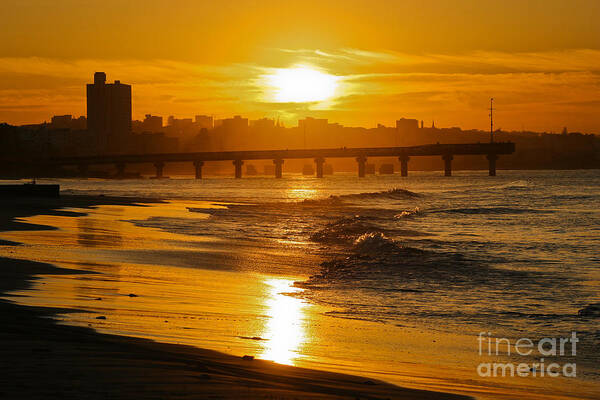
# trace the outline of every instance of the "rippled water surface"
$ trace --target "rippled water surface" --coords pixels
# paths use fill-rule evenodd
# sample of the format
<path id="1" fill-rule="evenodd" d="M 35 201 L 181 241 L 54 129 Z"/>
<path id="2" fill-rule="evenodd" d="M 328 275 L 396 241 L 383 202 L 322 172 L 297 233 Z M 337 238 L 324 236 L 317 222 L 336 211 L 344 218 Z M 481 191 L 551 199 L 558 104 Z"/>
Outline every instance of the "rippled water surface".
<path id="1" fill-rule="evenodd" d="M 253 247 L 257 252 L 289 248 L 311 257 L 290 257 L 286 263 L 274 262 L 271 270 L 268 261 L 252 268 L 309 276 L 294 285 L 302 290 L 289 294 L 326 307 L 330 316 L 410 327 L 420 327 L 447 332 L 466 332 L 493 331 L 496 336 L 521 337 L 567 336 L 576 330 L 582 339 L 581 363 L 594 366 L 600 363 L 598 348 L 600 342 L 599 311 L 594 305 L 600 302 L 600 170 L 587 171 L 503 171 L 495 178 L 479 172 L 464 172 L 447 179 L 436 173 L 413 173 L 408 179 L 397 176 L 370 176 L 362 180 L 350 175 L 337 175 L 320 179 L 292 176 L 279 180 L 268 178 L 190 180 L 186 179 L 122 181 L 61 181 L 64 192 L 112 195 L 131 195 L 171 199 L 205 200 L 226 203 L 222 208 L 189 207 L 189 215 L 155 217 L 129 221 L 140 227 L 150 227 L 184 235 L 213 237 Z M 194 215 L 198 213 L 209 215 L 200 224 Z"/>

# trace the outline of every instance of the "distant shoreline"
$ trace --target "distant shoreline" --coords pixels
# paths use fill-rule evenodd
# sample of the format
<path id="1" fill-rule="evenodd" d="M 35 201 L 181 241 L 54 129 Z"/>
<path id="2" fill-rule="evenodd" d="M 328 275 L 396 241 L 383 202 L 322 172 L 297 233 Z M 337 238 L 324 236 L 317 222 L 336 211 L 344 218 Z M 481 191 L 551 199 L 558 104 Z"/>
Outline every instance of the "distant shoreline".
<path id="1" fill-rule="evenodd" d="M 279 365 L 268 361 L 254 360 L 250 361 L 216 352 L 188 346 L 166 344 L 123 336 L 100 334 L 88 328 L 58 325 L 50 318 L 57 313 L 73 310 L 20 306 L 6 300 L 0 300 L 0 318 L 3 328 L 0 332 L 0 340 L 4 363 L 11 366 L 0 378 L 0 394 L 9 398 L 46 398 L 50 397 L 99 399 L 110 398 L 195 398 L 213 395 L 222 398 L 333 398 L 346 397 L 428 399 L 465 399 L 469 397 L 401 388 L 389 384 L 359 377 Z M 154 200 L 135 198 L 65 195 L 58 199 L 27 199 L 0 199 L 0 231 L 52 229 L 19 222 L 15 218 L 43 214 L 78 216 L 77 213 L 60 210 L 64 207 L 86 208 L 104 204 L 128 204 L 158 202 Z M 38 262 L 0 257 L 0 293 L 28 288 L 37 274 L 72 274 L 77 272 Z M 9 242 L 0 242 L 0 246 L 15 245 Z"/>

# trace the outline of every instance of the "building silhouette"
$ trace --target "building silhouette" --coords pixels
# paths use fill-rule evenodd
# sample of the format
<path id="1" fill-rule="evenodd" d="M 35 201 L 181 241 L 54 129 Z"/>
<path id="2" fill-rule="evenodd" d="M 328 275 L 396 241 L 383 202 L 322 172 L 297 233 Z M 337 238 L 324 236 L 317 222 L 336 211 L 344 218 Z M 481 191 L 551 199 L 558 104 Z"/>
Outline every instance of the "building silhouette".
<path id="1" fill-rule="evenodd" d="M 412 133 L 416 132 L 419 128 L 419 123 L 417 119 L 412 119 L 402 118 L 396 121 L 396 128 L 399 132 L 404 133 L 409 132 L 407 133 Z"/>
<path id="2" fill-rule="evenodd" d="M 315 132 L 323 132 L 327 130 L 329 124 L 328 119 L 322 119 L 310 117 L 305 117 L 307 118 L 298 120 L 298 128 L 303 129 L 309 130 Z"/>
<path id="3" fill-rule="evenodd" d="M 85 130 L 87 126 L 87 122 L 85 117 L 81 116 L 78 118 L 73 118 L 72 115 L 54 115 L 51 119 L 48 129 L 53 130 Z"/>
<path id="4" fill-rule="evenodd" d="M 213 118 L 212 116 L 204 115 L 196 115 L 194 121 L 195 125 L 199 128 L 211 129 L 214 127 Z"/>
<path id="5" fill-rule="evenodd" d="M 89 131 L 95 136 L 97 143 L 98 151 L 111 153 L 120 152 L 124 143 L 128 142 L 131 135 L 132 103 L 131 98 L 131 86 L 121 83 L 117 80 L 111 84 L 106 84 L 106 73 L 97 71 L 94 75 L 94 84 L 87 84 L 87 126 Z"/>
<path id="6" fill-rule="evenodd" d="M 163 126 L 163 118 L 160 116 L 154 116 L 150 114 L 146 114 L 141 127 L 143 131 L 148 132 L 159 132 L 162 130 Z"/>

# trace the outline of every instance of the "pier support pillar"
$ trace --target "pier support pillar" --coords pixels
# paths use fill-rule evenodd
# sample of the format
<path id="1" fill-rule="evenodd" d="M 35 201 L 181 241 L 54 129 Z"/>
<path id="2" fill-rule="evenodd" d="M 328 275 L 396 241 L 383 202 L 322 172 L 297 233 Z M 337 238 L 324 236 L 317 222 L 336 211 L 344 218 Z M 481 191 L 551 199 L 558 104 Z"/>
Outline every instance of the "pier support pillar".
<path id="1" fill-rule="evenodd" d="M 125 163 L 117 163 L 116 166 L 117 171 L 116 176 L 117 178 L 122 179 L 123 179 L 125 175 L 125 171 L 126 165 Z"/>
<path id="2" fill-rule="evenodd" d="M 357 164 L 358 162 L 358 177 L 361 178 L 365 177 L 366 168 L 366 164 L 367 158 L 364 156 L 360 156 L 356 158 Z"/>
<path id="3" fill-rule="evenodd" d="M 316 177 L 319 178 L 323 178 L 323 166 L 325 161 L 324 158 L 320 157 L 316 157 L 318 158 L 315 158 L 316 170 Z"/>
<path id="4" fill-rule="evenodd" d="M 235 160 L 234 159 L 233 164 L 235 167 L 235 178 L 238 179 L 242 178 L 242 167 L 244 163 L 242 160 Z"/>
<path id="5" fill-rule="evenodd" d="M 449 154 L 447 154 L 442 157 L 444 161 L 444 175 L 449 177 L 450 176 L 452 175 L 451 167 L 451 163 L 453 159 L 453 155 Z"/>
<path id="6" fill-rule="evenodd" d="M 492 154 L 489 154 L 485 157 L 488 159 L 489 165 L 489 176 L 496 176 L 496 162 L 498 158 L 498 155 L 496 154 L 490 153 Z"/>
<path id="7" fill-rule="evenodd" d="M 282 178 L 282 166 L 284 162 L 284 160 L 282 159 L 274 159 L 273 162 L 275 166 L 275 178 Z"/>
<path id="8" fill-rule="evenodd" d="M 408 175 L 408 162 L 410 159 L 410 157 L 406 155 L 403 155 L 399 157 L 399 158 L 401 170 L 401 176 L 403 177 L 407 177 Z"/>
<path id="9" fill-rule="evenodd" d="M 199 160 L 197 160 L 193 162 L 195 169 L 195 179 L 202 179 L 202 168 L 204 164 L 204 162 Z"/>
<path id="10" fill-rule="evenodd" d="M 158 161 L 159 162 L 155 162 L 154 165 L 156 169 L 156 178 L 158 179 L 163 178 L 164 162 Z"/>

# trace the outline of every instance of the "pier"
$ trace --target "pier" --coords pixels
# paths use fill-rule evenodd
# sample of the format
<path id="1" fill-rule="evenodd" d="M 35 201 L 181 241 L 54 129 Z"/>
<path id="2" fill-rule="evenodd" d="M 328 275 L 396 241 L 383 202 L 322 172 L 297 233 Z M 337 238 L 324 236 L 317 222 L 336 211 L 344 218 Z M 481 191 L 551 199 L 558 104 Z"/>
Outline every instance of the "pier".
<path id="1" fill-rule="evenodd" d="M 440 156 L 445 176 L 452 176 L 452 157 L 459 155 L 485 156 L 488 161 L 490 176 L 496 176 L 496 161 L 500 155 L 512 154 L 515 150 L 515 143 L 496 142 L 492 143 L 446 144 L 437 144 L 403 147 L 345 148 L 264 150 L 208 152 L 128 154 L 107 155 L 19 160 L 2 160 L 6 164 L 32 164 L 41 168 L 53 168 L 67 166 L 76 166 L 83 174 L 92 165 L 114 164 L 118 176 L 124 176 L 127 164 L 149 163 L 154 165 L 157 178 L 162 178 L 165 164 L 171 162 L 189 162 L 193 165 L 196 179 L 202 179 L 202 169 L 206 162 L 223 161 L 232 161 L 235 178 L 242 178 L 242 166 L 246 160 L 273 160 L 275 178 L 282 178 L 283 164 L 286 159 L 312 159 L 315 163 L 316 177 L 323 178 L 323 167 L 326 159 L 337 158 L 352 158 L 356 160 L 359 178 L 365 176 L 367 159 L 373 157 L 392 157 L 400 160 L 401 176 L 408 176 L 409 162 L 412 157 L 427 156 Z"/>

